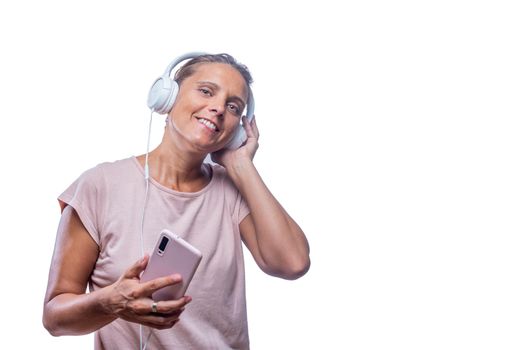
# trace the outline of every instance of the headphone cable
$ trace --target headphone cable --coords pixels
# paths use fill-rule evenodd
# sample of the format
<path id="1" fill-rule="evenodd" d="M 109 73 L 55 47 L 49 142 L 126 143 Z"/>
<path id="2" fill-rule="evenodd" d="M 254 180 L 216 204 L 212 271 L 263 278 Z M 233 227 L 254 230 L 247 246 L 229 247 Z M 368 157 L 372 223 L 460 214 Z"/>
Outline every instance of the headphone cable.
<path id="1" fill-rule="evenodd" d="M 153 109 L 151 109 L 150 119 L 149 124 L 146 150 L 144 171 L 145 189 L 143 207 L 141 219 L 140 236 L 140 257 L 143 258 L 145 254 L 144 249 L 144 229 L 145 215 L 147 204 L 149 192 L 149 157 L 150 141 L 152 125 L 153 113 Z M 143 338 L 143 327 L 140 323 L 139 327 L 140 331 L 140 350 L 145 350 L 148 342 L 152 334 L 151 329 L 144 345 Z"/>
<path id="2" fill-rule="evenodd" d="M 149 191 L 149 155 L 150 141 L 152 125 L 153 110 L 151 110 L 148 132 L 147 145 L 145 159 L 144 171 L 145 189 L 144 201 L 141 220 L 140 241 L 140 256 L 142 257 L 145 255 L 143 238 L 144 234 L 144 228 L 145 214 L 147 203 Z"/>

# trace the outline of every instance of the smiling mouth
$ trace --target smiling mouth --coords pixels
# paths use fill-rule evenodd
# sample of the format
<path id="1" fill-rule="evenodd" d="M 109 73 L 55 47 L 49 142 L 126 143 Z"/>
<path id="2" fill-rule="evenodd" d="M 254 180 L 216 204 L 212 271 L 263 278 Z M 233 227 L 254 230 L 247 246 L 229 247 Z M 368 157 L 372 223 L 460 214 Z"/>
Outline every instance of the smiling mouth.
<path id="1" fill-rule="evenodd" d="M 210 121 L 206 119 L 202 118 L 197 118 L 198 122 L 202 124 L 212 131 L 216 132 L 220 131 L 219 130 L 217 126 L 217 125 Z"/>

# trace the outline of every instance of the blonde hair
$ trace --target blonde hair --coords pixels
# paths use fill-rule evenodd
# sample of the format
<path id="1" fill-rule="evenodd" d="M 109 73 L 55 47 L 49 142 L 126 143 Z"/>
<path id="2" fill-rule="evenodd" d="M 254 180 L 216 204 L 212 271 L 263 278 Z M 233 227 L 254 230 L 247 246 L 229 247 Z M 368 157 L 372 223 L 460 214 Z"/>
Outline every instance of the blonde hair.
<path id="1" fill-rule="evenodd" d="M 245 81 L 248 88 L 250 89 L 250 85 L 253 81 L 252 77 L 247 67 L 235 60 L 235 58 L 230 55 L 225 53 L 219 54 L 207 54 L 196 57 L 190 60 L 177 70 L 174 76 L 175 81 L 180 85 L 185 79 L 194 74 L 197 66 L 204 63 L 222 63 L 227 64 L 233 67 L 241 74 Z"/>

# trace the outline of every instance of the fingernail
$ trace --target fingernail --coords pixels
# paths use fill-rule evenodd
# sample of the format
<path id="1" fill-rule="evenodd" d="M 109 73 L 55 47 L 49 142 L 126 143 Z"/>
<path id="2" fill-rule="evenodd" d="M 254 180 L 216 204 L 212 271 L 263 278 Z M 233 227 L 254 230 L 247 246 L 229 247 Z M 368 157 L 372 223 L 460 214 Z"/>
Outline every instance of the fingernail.
<path id="1" fill-rule="evenodd" d="M 182 279 L 181 275 L 177 274 L 176 274 L 172 275 L 172 276 L 175 282 L 178 282 L 182 280 Z"/>
<path id="2" fill-rule="evenodd" d="M 192 298 L 189 296 L 185 296 L 186 303 L 188 303 L 192 301 Z"/>

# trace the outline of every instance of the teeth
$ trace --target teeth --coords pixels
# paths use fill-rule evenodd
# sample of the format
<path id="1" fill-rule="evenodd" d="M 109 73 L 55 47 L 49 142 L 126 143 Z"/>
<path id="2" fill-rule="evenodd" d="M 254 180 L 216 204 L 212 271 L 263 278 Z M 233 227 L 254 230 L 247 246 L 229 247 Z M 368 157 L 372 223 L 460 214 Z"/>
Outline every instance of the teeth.
<path id="1" fill-rule="evenodd" d="M 214 131 L 218 130 L 217 129 L 217 126 L 213 123 L 205 119 L 198 119 L 198 121 L 207 127 Z"/>

